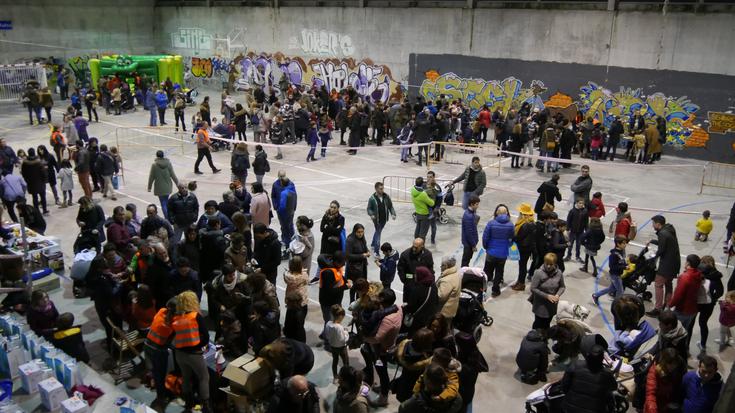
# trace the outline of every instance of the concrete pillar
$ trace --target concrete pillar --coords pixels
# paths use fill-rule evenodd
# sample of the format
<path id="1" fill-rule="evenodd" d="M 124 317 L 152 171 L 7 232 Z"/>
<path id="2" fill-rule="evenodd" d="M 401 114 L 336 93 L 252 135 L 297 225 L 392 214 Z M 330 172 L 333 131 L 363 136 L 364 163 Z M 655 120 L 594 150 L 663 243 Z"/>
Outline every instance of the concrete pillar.
<path id="1" fill-rule="evenodd" d="M 476 0 L 467 0 L 466 7 L 466 8 L 473 9 L 476 7 Z"/>
<path id="2" fill-rule="evenodd" d="M 607 3 L 607 10 L 610 11 L 615 11 L 617 8 L 617 0 L 608 0 Z"/>

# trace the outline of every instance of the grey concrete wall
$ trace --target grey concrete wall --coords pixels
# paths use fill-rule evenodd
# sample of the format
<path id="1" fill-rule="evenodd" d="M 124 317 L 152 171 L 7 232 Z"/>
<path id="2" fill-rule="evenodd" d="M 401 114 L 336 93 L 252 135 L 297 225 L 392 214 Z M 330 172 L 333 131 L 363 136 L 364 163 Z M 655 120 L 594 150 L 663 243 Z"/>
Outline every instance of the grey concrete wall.
<path id="1" fill-rule="evenodd" d="M 65 58 L 70 58 L 99 52 L 149 53 L 154 51 L 153 38 L 153 0 L 127 0 L 123 1 L 105 0 L 86 1 L 80 0 L 23 0 L 0 0 L 0 20 L 12 20 L 12 30 L 0 31 L 0 63 L 12 63 L 29 58 L 51 56 Z"/>
<path id="2" fill-rule="evenodd" d="M 213 51 L 172 48 L 171 35 L 181 28 L 201 28 L 211 35 L 223 37 L 234 28 L 245 28 L 247 50 L 256 53 L 281 52 L 288 56 L 314 57 L 302 50 L 294 40 L 300 39 L 303 30 L 320 30 L 350 37 L 355 51 L 350 55 L 357 59 L 370 58 L 376 63 L 388 65 L 397 81 L 406 81 L 410 70 L 407 66 L 409 53 L 441 54 L 446 53 L 492 58 L 513 58 L 521 60 L 620 66 L 632 68 L 672 70 L 735 75 L 735 54 L 731 51 L 735 40 L 735 14 L 711 14 L 550 10 L 382 8 L 256 8 L 238 7 L 186 8 L 160 7 L 155 10 L 156 22 L 154 29 L 156 44 L 162 51 L 207 57 Z M 326 54 L 320 57 L 340 57 Z"/>

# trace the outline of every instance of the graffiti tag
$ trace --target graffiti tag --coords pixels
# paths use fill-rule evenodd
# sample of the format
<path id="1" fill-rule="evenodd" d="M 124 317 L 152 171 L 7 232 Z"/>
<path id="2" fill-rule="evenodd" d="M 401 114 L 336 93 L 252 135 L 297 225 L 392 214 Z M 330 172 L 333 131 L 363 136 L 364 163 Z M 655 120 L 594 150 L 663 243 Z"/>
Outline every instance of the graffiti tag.
<path id="1" fill-rule="evenodd" d="M 724 134 L 728 132 L 735 132 L 735 114 L 730 113 L 716 112 L 712 112 L 708 112 L 709 125 L 708 132 L 713 133 Z"/>
<path id="2" fill-rule="evenodd" d="M 342 34 L 323 30 L 309 29 L 302 29 L 300 39 L 292 38 L 291 45 L 296 44 L 304 54 L 331 57 L 348 57 L 352 56 L 355 50 L 353 42 L 349 35 Z"/>
<path id="3" fill-rule="evenodd" d="M 187 49 L 195 51 L 212 49 L 213 36 L 203 29 L 199 28 L 179 28 L 177 31 L 171 34 L 172 48 Z"/>

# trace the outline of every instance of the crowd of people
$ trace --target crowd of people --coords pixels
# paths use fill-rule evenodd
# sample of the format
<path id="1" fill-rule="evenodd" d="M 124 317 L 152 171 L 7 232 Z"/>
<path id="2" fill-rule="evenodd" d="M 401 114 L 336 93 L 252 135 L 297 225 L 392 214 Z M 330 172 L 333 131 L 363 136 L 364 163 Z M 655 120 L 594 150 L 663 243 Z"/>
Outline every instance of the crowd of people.
<path id="1" fill-rule="evenodd" d="M 195 183 L 180 180 L 162 150 L 156 153 L 146 186 L 157 198 L 140 217 L 134 204 L 114 206 L 109 217 L 92 195 L 94 191 L 115 201 L 114 180 L 123 163 L 116 151 L 86 133 L 87 121 L 73 103 L 65 114 L 63 128 L 54 127 L 50 139 L 56 157 L 43 146 L 15 152 L 0 138 L 1 196 L 10 218 L 44 234 L 47 210 L 46 187 L 50 186 L 58 204 L 71 207 L 74 171 L 84 194 L 78 201 L 77 224 L 81 230 L 73 251 L 91 248 L 98 252 L 87 275 L 73 286 L 77 297 L 89 296 L 106 334 L 106 348 L 111 351 L 113 326 L 134 328 L 146 336 L 145 353 L 156 398 L 153 407 L 162 412 L 173 395 L 165 385 L 167 373 L 174 368 L 181 378 L 186 411 L 198 404 L 210 412 L 222 401 L 209 385 L 217 382 L 202 357 L 211 339 L 231 358 L 250 352 L 263 358 L 280 379 L 268 392 L 269 411 L 319 412 L 320 394 L 308 377 L 314 366 L 314 349 L 306 343 L 305 321 L 309 311 L 309 284 L 318 285 L 318 302 L 323 323 L 318 346 L 332 355 L 331 372 L 338 391 L 331 407 L 334 412 L 366 412 L 372 407 L 387 407 L 389 394 L 395 394 L 402 412 L 465 412 L 473 400 L 477 376 L 489 368 L 477 345 L 478 322 L 460 304 L 464 277 L 482 240 L 485 272 L 493 298 L 503 294 L 504 268 L 514 243 L 518 248 L 519 274 L 511 290 L 524 292 L 529 281 L 533 323 L 517 357 L 522 382 L 547 381 L 549 345 L 568 366 L 562 380 L 565 412 L 609 412 L 617 386 L 602 345 L 580 346 L 589 332 L 554 320 L 566 289 L 565 277 L 573 255 L 583 271 L 599 276 L 603 265 L 595 260 L 605 240 L 603 193 L 595 192 L 588 164 L 571 186 L 574 206 L 563 220 L 555 210 L 555 203 L 562 200 L 557 173 L 539 187 L 535 206 L 525 202 L 515 208 L 498 203 L 479 237 L 480 207 L 487 180 L 478 156 L 451 184 L 462 184 L 461 262 L 450 256 L 440 258 L 438 269 L 425 241 L 435 243 L 438 214 L 448 192 L 437 184 L 434 172 L 417 178 L 411 192 L 416 221 L 412 245 L 400 252 L 380 238 L 385 226 L 398 216 L 380 181 L 365 204 L 374 231 L 370 243 L 363 223 L 347 223 L 337 200 L 331 201 L 319 223 L 320 239 L 316 244 L 314 220 L 299 213 L 296 185 L 282 169 L 268 192 L 262 178 L 270 169 L 263 143 L 282 144 L 305 139 L 311 148 L 307 160 L 316 160 L 315 149 L 321 142 L 323 158 L 333 130 L 352 154 L 373 139 L 378 146 L 389 136 L 394 142 L 467 141 L 486 142 L 488 129 L 495 128 L 497 142 L 510 152 L 532 154 L 537 145 L 541 157 L 536 166 L 551 172 L 569 166 L 573 149 L 592 160 L 613 159 L 626 129 L 618 118 L 608 131 L 593 119 L 566 119 L 526 105 L 503 116 L 484 107 L 473 120 L 469 109 L 460 101 L 374 103 L 361 98 L 351 86 L 340 92 L 317 88 L 307 91 L 284 82 L 269 90 L 253 89 L 248 106 L 237 105 L 225 90 L 222 96 L 222 123 L 215 122 L 206 96 L 192 122 L 198 150 L 195 173 L 204 157 L 216 174 L 210 151 L 215 144 L 208 134 L 240 140 L 231 151 L 231 183 L 220 200 L 199 201 Z M 655 308 L 644 315 L 642 301 L 624 293 L 624 275 L 642 263 L 626 253 L 627 244 L 637 233 L 627 203 L 620 202 L 608 232 L 615 240 L 608 261 L 611 286 L 592 294 L 594 303 L 610 293 L 617 332 L 610 345 L 622 347 L 653 329 L 643 316 L 659 319 L 659 339 L 643 381 L 636 375 L 635 408 L 662 412 L 677 402 L 684 413 L 712 411 L 722 384 L 716 360 L 707 355 L 707 321 L 719 303 L 721 325 L 720 350 L 731 344 L 730 329 L 735 323 L 735 276 L 724 286 L 712 256 L 689 255 L 674 291 L 673 280 L 679 275 L 681 262 L 676 230 L 661 214 L 651 218 L 656 234 Z M 67 314 L 59 315 L 48 296 L 33 295 L 24 309 L 35 332 L 54 335 L 73 327 Z M 166 108 L 172 104 L 184 130 L 184 96 L 165 84 L 142 88 L 153 126 L 157 119 L 164 125 Z M 661 123 L 649 125 L 637 114 L 627 128 L 631 135 L 645 134 L 645 146 L 628 145 L 625 157 L 649 163 L 660 158 Z M 699 368 L 686 373 L 689 343 L 697 315 L 701 333 Z M 440 149 L 430 156 L 427 145 L 418 145 L 418 164 L 443 156 Z M 348 351 L 358 349 L 365 363 L 361 371 L 350 365 Z M 251 160 L 244 131 L 251 126 L 256 144 Z M 380 281 L 367 280 L 370 261 L 380 269 Z M 697 222 L 698 239 L 713 229 L 707 222 Z M 70 351 L 82 357 L 81 331 Z M 277 284 L 286 286 L 283 304 L 275 293 Z M 116 90 L 128 84 L 122 81 L 110 94 L 117 113 Z M 392 379 L 387 371 L 393 363 L 401 372 Z M 514 156 L 512 166 L 520 168 L 526 158 Z M 252 165 L 255 180 L 247 187 L 248 172 Z M 735 229 L 735 205 L 727 229 Z M 169 349 L 175 353 L 175 367 L 168 364 Z M 397 273 L 403 291 L 392 289 Z M 35 111 L 34 100 L 27 101 L 30 116 Z M 55 189 L 60 179 L 63 204 Z M 199 304 L 206 293 L 206 312 Z M 272 230 L 277 217 L 280 231 Z"/>

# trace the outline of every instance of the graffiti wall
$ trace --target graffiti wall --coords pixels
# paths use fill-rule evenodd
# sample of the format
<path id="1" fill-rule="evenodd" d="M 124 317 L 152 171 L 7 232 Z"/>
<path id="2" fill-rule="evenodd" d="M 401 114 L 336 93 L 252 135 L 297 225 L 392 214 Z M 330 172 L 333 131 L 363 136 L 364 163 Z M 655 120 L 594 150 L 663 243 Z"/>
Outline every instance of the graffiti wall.
<path id="1" fill-rule="evenodd" d="M 435 99 L 442 95 L 451 99 L 462 98 L 474 112 L 484 105 L 503 111 L 519 107 L 525 101 L 538 107 L 553 106 L 555 110 L 574 109 L 609 126 L 616 115 L 625 120 L 638 111 L 652 123 L 659 115 L 667 121 L 667 145 L 682 150 L 681 155 L 733 162 L 735 157 L 732 147 L 734 135 L 711 135 L 707 130 L 709 121 L 706 115 L 709 111 L 725 112 L 735 106 L 735 98 L 726 92 L 735 88 L 735 77 L 709 74 L 663 71 L 542 62 L 530 62 L 508 59 L 490 59 L 451 55 L 414 55 L 410 57 L 409 85 L 417 85 L 409 89 L 410 95 L 420 95 L 428 99 Z"/>
<path id="2" fill-rule="evenodd" d="M 307 61 L 300 57 L 288 57 L 281 53 L 269 54 L 260 54 L 251 53 L 230 59 L 215 56 L 206 58 L 193 57 L 188 59 L 186 69 L 192 78 L 207 79 L 232 80 L 236 89 L 243 90 L 259 87 L 278 89 L 277 85 L 283 75 L 293 84 L 307 87 L 324 85 L 328 90 L 340 90 L 351 84 L 361 96 L 368 96 L 375 101 L 387 102 L 391 97 L 399 97 L 403 95 L 401 85 L 393 79 L 390 69 L 386 66 L 376 64 L 368 59 L 357 61 L 351 58 L 343 59 L 311 59 Z"/>
<path id="3" fill-rule="evenodd" d="M 299 50 L 299 54 L 309 56 L 332 57 L 351 57 L 356 50 L 350 35 L 323 30 L 311 29 L 303 29 L 299 37 L 291 37 L 289 40 L 289 48 Z"/>

